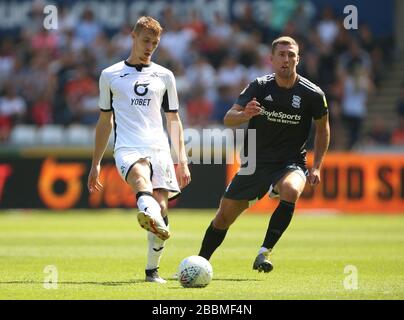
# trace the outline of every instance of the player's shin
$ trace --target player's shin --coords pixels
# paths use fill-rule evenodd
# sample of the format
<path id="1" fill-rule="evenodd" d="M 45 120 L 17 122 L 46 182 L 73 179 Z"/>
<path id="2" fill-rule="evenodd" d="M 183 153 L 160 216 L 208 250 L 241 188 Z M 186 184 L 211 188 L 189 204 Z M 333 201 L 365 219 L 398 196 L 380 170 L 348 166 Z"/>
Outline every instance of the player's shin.
<path id="1" fill-rule="evenodd" d="M 150 270 L 158 268 L 163 251 L 166 241 L 165 241 L 161 239 L 151 232 L 148 232 L 148 252 L 146 270 Z M 168 215 L 163 218 L 165 225 L 167 226 L 167 230 L 169 228 Z"/>
<path id="2" fill-rule="evenodd" d="M 136 195 L 137 201 L 137 205 L 140 211 L 143 211 L 148 213 L 154 216 L 159 216 L 161 215 L 161 211 L 160 207 L 158 203 L 150 192 L 145 191 L 143 192 L 138 192 Z"/>
<path id="3" fill-rule="evenodd" d="M 220 246 L 224 239 L 228 230 L 228 229 L 223 230 L 213 227 L 213 223 L 211 223 L 207 229 L 205 234 L 199 254 L 199 256 L 201 256 L 208 260 L 209 260 L 212 255 L 216 249 Z"/>
<path id="4" fill-rule="evenodd" d="M 146 270 L 150 270 L 158 268 L 165 244 L 166 241 L 161 240 L 161 239 L 151 232 L 148 232 L 148 252 Z"/>

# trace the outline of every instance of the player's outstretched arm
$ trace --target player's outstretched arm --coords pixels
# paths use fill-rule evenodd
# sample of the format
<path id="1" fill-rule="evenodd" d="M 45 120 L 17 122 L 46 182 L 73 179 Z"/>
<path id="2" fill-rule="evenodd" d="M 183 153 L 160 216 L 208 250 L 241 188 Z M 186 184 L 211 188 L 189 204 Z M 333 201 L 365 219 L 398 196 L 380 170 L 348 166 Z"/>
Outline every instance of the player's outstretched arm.
<path id="1" fill-rule="evenodd" d="M 179 185 L 181 189 L 185 187 L 190 183 L 191 179 L 190 172 L 188 166 L 188 161 L 187 156 L 185 150 L 183 129 L 181 121 L 178 112 L 165 112 L 167 123 L 167 129 L 170 136 L 171 142 L 178 158 L 178 164 L 176 172 Z"/>
<path id="2" fill-rule="evenodd" d="M 101 160 L 106 149 L 111 131 L 113 126 L 112 121 L 113 117 L 112 112 L 101 112 L 96 126 L 95 141 L 95 145 L 93 153 L 91 170 L 88 177 L 88 181 L 87 185 L 90 193 L 101 190 L 102 186 L 99 180 L 100 166 Z"/>
<path id="3" fill-rule="evenodd" d="M 313 186 L 319 184 L 321 180 L 320 175 L 320 171 L 323 160 L 328 149 L 329 144 L 330 140 L 330 128 L 328 118 L 328 114 L 317 120 L 315 120 L 315 132 L 314 155 L 314 161 L 313 166 L 309 174 L 309 183 Z"/>
<path id="4" fill-rule="evenodd" d="M 260 103 L 254 97 L 244 108 L 238 104 L 234 104 L 230 110 L 226 114 L 224 118 L 224 125 L 230 127 L 234 127 L 249 121 L 253 117 L 261 113 L 262 109 L 260 107 Z"/>

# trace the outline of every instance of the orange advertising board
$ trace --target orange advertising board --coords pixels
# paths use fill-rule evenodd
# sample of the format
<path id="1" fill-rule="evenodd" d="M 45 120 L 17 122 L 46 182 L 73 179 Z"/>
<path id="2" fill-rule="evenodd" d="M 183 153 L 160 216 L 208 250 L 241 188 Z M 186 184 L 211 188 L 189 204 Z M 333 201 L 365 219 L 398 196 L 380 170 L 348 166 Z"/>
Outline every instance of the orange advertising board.
<path id="1" fill-rule="evenodd" d="M 362 212 L 372 212 L 376 213 L 387 212 L 404 212 L 404 155 L 396 154 L 364 154 L 342 153 L 328 153 L 325 160 L 321 173 L 322 182 L 314 189 L 307 183 L 303 194 L 297 204 L 297 209 L 314 210 L 321 209 Z M 251 207 L 249 211 L 271 211 L 276 207 L 278 202 L 266 196 Z M 227 183 L 229 183 L 238 169 L 238 165 L 227 165 Z M 312 161 L 312 154 L 308 154 L 308 169 Z"/>

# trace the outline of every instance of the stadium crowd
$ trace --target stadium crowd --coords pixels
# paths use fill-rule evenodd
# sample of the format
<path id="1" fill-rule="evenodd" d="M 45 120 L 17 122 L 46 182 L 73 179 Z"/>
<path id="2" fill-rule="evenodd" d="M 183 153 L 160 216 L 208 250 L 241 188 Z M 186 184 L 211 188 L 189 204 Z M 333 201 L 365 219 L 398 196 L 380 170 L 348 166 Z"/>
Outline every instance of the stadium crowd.
<path id="1" fill-rule="evenodd" d="M 214 15 L 214 23 L 205 22 L 196 11 L 188 17 L 177 17 L 168 6 L 158 18 L 165 29 L 158 50 L 152 60 L 172 70 L 175 74 L 185 127 L 197 127 L 202 128 L 221 125 L 224 115 L 246 84 L 258 76 L 272 72 L 269 58 L 271 41 L 278 35 L 290 35 L 299 41 L 302 58 L 297 72 L 320 86 L 326 93 L 330 110 L 332 133 L 332 149 L 352 149 L 359 140 L 379 144 L 404 144 L 404 86 L 398 103 L 399 127 L 393 132 L 388 132 L 380 122 L 365 138 L 361 134 L 361 126 L 367 114 L 367 99 L 379 86 L 387 54 L 368 26 L 362 24 L 356 33 L 343 28 L 342 20 L 329 8 L 324 8 L 322 12 L 316 12 L 310 1 L 296 4 L 287 10 L 282 10 L 283 17 L 276 23 L 262 25 L 254 17 L 251 7 L 247 4 L 240 18 L 229 20 L 219 14 Z M 105 31 L 93 12 L 87 8 L 77 21 L 67 7 L 60 8 L 57 30 L 48 31 L 43 28 L 43 8 L 33 9 L 29 23 L 22 29 L 17 37 L 2 37 L 0 44 L 0 141 L 7 141 L 13 126 L 20 123 L 37 125 L 54 124 L 69 125 L 75 123 L 93 126 L 98 119 L 98 77 L 103 68 L 128 57 L 132 42 L 130 35 L 132 25 L 124 25 L 114 34 Z M 341 138 L 344 129 L 347 139 Z"/>

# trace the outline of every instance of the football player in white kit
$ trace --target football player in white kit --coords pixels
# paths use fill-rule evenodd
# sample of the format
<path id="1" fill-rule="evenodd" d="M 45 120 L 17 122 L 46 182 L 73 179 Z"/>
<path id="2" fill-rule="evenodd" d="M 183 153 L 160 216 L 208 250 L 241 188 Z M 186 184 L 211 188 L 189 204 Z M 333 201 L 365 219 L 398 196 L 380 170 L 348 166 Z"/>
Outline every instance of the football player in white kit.
<path id="1" fill-rule="evenodd" d="M 140 226 L 148 231 L 148 255 L 146 269 L 146 281 L 151 282 L 166 283 L 158 274 L 160 258 L 166 241 L 170 235 L 167 214 L 168 200 L 179 194 L 181 189 L 190 183 L 191 179 L 185 150 L 182 125 L 178 112 L 179 105 L 174 76 L 171 71 L 151 61 L 151 57 L 159 43 L 162 29 L 158 21 L 150 17 L 143 16 L 138 20 L 131 34 L 134 41 L 129 59 L 117 63 L 103 70 L 99 80 L 100 93 L 99 106 L 101 111 L 96 128 L 95 146 L 93 154 L 92 165 L 88 180 L 88 188 L 90 193 L 98 191 L 102 188 L 99 178 L 101 161 L 107 145 L 112 128 L 114 128 L 114 157 L 117 168 L 123 180 L 129 184 L 136 195 L 139 212 L 137 216 Z M 178 157 L 178 165 L 175 171 L 171 156 L 169 143 L 160 112 L 161 107 L 165 114 L 172 145 Z"/>

